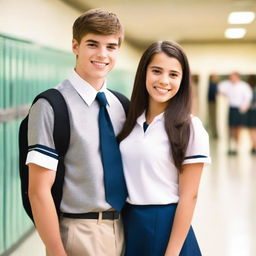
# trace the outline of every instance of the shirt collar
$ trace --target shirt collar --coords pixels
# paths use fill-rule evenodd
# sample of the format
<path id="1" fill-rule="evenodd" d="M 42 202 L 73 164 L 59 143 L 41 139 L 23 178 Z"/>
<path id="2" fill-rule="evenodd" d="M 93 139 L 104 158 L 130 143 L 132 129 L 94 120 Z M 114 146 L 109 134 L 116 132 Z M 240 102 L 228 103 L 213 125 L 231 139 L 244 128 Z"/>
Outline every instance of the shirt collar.
<path id="1" fill-rule="evenodd" d="M 86 104 L 90 106 L 95 99 L 98 92 L 95 88 L 77 74 L 75 70 L 72 70 L 72 71 L 68 79 L 70 79 L 69 80 L 75 89 L 82 98 L 86 103 Z M 106 87 L 106 79 L 101 89 L 100 88 L 100 92 L 106 92 L 107 88 Z"/>
<path id="2" fill-rule="evenodd" d="M 144 111 L 137 119 L 137 123 L 141 126 L 143 127 L 143 123 L 146 122 L 146 117 L 145 115 L 146 111 Z M 156 116 L 155 117 L 151 124 L 159 120 L 165 119 L 164 118 L 164 112 L 161 113 Z"/>

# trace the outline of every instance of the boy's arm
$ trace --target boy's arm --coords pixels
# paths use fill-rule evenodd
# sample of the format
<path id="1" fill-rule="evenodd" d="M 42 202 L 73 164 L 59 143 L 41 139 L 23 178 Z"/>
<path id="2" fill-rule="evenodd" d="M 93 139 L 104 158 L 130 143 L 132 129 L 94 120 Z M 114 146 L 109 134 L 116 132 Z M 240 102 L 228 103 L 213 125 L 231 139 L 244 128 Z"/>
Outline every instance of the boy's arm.
<path id="1" fill-rule="evenodd" d="M 172 229 L 168 245 L 164 256 L 177 256 L 179 255 L 191 225 L 192 218 L 197 199 L 197 196 L 200 180 L 203 167 L 203 163 L 195 163 L 193 164 L 189 164 L 183 165 L 183 170 L 179 177 L 179 193 L 180 197 L 176 211 Z"/>
<path id="2" fill-rule="evenodd" d="M 33 216 L 37 230 L 46 247 L 49 256 L 67 256 L 61 238 L 60 234 L 58 217 L 56 211 L 53 199 L 51 193 L 51 188 L 55 180 L 56 172 L 45 168 L 35 164 L 29 163 L 29 197 L 32 210 Z"/>

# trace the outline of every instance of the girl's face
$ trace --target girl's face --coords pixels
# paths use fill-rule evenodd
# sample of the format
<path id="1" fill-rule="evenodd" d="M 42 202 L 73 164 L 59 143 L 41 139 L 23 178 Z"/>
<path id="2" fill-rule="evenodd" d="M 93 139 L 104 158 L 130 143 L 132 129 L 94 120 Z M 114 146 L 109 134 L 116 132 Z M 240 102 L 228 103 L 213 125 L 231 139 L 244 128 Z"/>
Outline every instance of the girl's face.
<path id="1" fill-rule="evenodd" d="M 149 104 L 154 104 L 161 105 L 164 109 L 168 106 L 168 101 L 175 96 L 179 89 L 182 79 L 182 74 L 183 76 L 181 64 L 179 62 L 176 58 L 170 57 L 164 53 L 156 53 L 153 57 L 147 68 L 146 79 L 146 88 L 149 94 Z"/>

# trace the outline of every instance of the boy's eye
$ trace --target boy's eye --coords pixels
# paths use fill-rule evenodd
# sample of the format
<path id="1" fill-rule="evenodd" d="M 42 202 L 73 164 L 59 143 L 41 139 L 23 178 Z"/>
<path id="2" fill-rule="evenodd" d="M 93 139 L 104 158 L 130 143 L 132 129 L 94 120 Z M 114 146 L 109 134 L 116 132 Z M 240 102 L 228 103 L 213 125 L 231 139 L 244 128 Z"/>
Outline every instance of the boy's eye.
<path id="1" fill-rule="evenodd" d="M 114 50 L 118 47 L 114 45 L 110 45 L 109 44 L 108 49 L 113 50 Z"/>
<path id="2" fill-rule="evenodd" d="M 88 43 L 87 46 L 91 47 L 95 47 L 98 46 L 94 43 Z"/>

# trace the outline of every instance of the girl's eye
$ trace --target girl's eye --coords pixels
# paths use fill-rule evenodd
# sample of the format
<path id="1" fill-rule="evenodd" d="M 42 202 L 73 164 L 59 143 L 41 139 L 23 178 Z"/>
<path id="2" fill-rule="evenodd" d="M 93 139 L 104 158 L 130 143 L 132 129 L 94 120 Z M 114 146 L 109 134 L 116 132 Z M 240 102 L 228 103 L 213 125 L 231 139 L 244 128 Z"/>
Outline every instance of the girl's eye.
<path id="1" fill-rule="evenodd" d="M 179 75 L 175 73 L 171 73 L 170 76 L 173 77 L 177 77 Z"/>
<path id="2" fill-rule="evenodd" d="M 152 73 L 159 74 L 161 72 L 159 70 L 155 69 L 154 70 L 153 68 Z"/>

